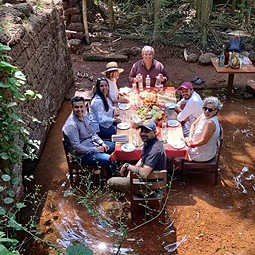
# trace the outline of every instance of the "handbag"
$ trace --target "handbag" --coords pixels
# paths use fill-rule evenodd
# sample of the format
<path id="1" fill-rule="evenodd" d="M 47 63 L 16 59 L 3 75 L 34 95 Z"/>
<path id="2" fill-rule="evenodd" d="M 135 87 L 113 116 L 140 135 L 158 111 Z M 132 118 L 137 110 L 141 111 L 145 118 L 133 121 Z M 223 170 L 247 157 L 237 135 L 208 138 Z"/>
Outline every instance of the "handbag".
<path id="1" fill-rule="evenodd" d="M 229 49 L 230 51 L 241 52 L 242 40 L 244 40 L 240 37 L 235 37 L 231 38 L 229 43 L 230 45 Z"/>

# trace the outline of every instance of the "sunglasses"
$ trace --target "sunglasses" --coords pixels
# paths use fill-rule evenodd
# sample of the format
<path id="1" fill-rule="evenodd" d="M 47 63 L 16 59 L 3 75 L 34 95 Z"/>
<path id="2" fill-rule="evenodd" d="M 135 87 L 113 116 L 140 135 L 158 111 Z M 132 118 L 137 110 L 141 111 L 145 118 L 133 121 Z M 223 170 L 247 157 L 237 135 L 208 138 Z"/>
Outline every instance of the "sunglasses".
<path id="1" fill-rule="evenodd" d="M 208 110 L 210 113 L 214 111 L 215 109 L 210 108 L 206 107 L 203 107 L 203 110 L 206 111 Z"/>
<path id="2" fill-rule="evenodd" d="M 83 104 L 82 106 L 74 106 L 75 109 L 83 108 Z"/>

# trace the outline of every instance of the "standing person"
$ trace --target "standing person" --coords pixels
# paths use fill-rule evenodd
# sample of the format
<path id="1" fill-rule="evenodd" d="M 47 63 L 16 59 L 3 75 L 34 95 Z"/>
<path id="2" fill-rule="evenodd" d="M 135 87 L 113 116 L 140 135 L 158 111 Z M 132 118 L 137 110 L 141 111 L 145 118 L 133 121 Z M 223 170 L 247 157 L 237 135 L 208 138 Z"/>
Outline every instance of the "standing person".
<path id="1" fill-rule="evenodd" d="M 97 133 L 102 139 L 111 139 L 111 136 L 116 133 L 116 124 L 120 123 L 122 119 L 118 118 L 119 114 L 118 110 L 113 106 L 113 102 L 111 98 L 110 99 L 108 95 L 109 91 L 109 87 L 108 82 L 106 78 L 98 78 L 96 84 L 96 91 L 92 98 L 91 103 L 89 114 L 90 121 L 92 122 L 92 125 L 94 129 Z"/>
<path id="2" fill-rule="evenodd" d="M 184 137 L 186 137 L 189 135 L 189 131 L 192 123 L 198 118 L 203 111 L 202 107 L 203 103 L 203 102 L 199 94 L 194 91 L 193 86 L 190 82 L 184 82 L 176 89 L 181 92 L 182 99 L 177 103 L 175 107 L 175 111 L 178 113 L 177 116 L 177 120 L 182 123 L 182 125 Z"/>
<path id="3" fill-rule="evenodd" d="M 156 124 L 151 120 L 144 120 L 137 128 L 141 128 L 140 133 L 141 139 L 144 143 L 144 145 L 142 153 L 141 158 L 136 164 L 137 165 L 132 165 L 128 163 L 123 164 L 120 170 L 121 176 L 124 176 L 124 171 L 130 171 L 139 174 L 142 178 L 146 178 L 150 173 L 151 171 L 158 170 L 166 170 L 166 157 L 165 152 L 162 141 L 159 141 L 156 135 Z M 108 180 L 108 184 L 111 189 L 118 191 L 122 191 L 126 192 L 130 191 L 130 180 L 129 173 L 127 177 L 113 177 Z"/>
<path id="4" fill-rule="evenodd" d="M 162 84 L 165 84 L 168 80 L 169 79 L 166 71 L 162 63 L 154 59 L 154 49 L 150 46 L 144 46 L 141 53 L 142 57 L 142 59 L 133 64 L 129 76 L 129 83 L 136 83 L 140 81 L 142 75 L 143 83 L 144 88 L 146 84 L 146 78 L 148 74 L 150 78 L 150 85 L 151 87 L 155 87 L 155 85 L 157 77 L 159 78 Z"/>
<path id="5" fill-rule="evenodd" d="M 116 103 L 120 102 L 121 103 L 127 103 L 130 101 L 122 96 L 124 96 L 124 95 L 120 93 L 119 94 L 118 88 L 116 83 L 118 78 L 119 78 L 119 74 L 123 72 L 125 70 L 121 68 L 118 68 L 118 66 L 116 62 L 110 62 L 106 64 L 106 69 L 102 74 L 106 76 L 109 86 L 109 96 L 115 104 Z"/>
<path id="6" fill-rule="evenodd" d="M 216 155 L 217 147 L 217 141 L 220 136 L 220 126 L 217 115 L 218 111 L 222 109 L 222 104 L 217 97 L 210 97 L 206 97 L 203 102 L 203 113 L 192 123 L 190 131 L 189 138 L 183 139 L 188 147 L 188 152 L 191 159 L 198 162 L 204 162 L 212 159 Z"/>
<path id="7" fill-rule="evenodd" d="M 70 149 L 73 150 L 73 154 L 76 158 L 81 160 L 81 165 L 97 165 L 95 164 L 110 166 L 111 168 L 116 170 L 115 166 L 111 163 L 109 154 L 113 152 L 115 148 L 114 143 L 110 142 L 104 141 L 99 137 L 93 129 L 88 117 L 84 114 L 85 108 L 85 101 L 83 97 L 76 96 L 71 99 L 72 112 L 67 119 L 63 127 L 62 126 L 62 131 L 68 144 L 70 145 Z"/>

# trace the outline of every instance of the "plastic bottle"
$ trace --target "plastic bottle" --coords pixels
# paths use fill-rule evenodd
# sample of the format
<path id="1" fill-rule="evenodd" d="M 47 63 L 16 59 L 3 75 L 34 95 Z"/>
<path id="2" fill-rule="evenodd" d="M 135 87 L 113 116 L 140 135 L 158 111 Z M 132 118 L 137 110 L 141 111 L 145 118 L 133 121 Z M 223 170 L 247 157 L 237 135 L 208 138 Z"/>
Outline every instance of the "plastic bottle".
<path id="1" fill-rule="evenodd" d="M 228 48 L 227 48 L 224 54 L 224 64 L 226 67 L 229 63 L 229 52 Z"/>
<path id="2" fill-rule="evenodd" d="M 143 91 L 143 78 L 141 74 L 140 76 L 140 81 L 138 82 L 139 90 L 139 91 Z"/>
<path id="3" fill-rule="evenodd" d="M 149 75 L 147 75 L 146 80 L 146 89 L 150 89 L 150 84 L 151 80 Z"/>
<path id="4" fill-rule="evenodd" d="M 161 85 L 161 81 L 159 77 L 157 77 L 156 80 L 155 84 L 155 88 L 157 91 L 160 90 Z"/>

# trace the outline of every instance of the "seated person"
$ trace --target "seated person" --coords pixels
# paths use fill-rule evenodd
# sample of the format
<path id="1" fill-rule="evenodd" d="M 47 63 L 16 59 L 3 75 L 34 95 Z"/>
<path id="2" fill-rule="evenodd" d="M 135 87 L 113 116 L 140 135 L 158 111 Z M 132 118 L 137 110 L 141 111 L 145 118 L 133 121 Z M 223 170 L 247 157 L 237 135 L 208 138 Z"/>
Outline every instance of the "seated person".
<path id="1" fill-rule="evenodd" d="M 156 136 L 156 124 L 151 120 L 144 120 L 137 128 L 141 128 L 140 133 L 141 139 L 144 143 L 143 152 L 142 150 L 141 159 L 135 164 L 137 165 L 133 165 L 126 163 L 121 167 L 120 172 L 121 176 L 124 176 L 124 171 L 130 171 L 139 174 L 142 178 L 146 178 L 150 173 L 151 171 L 158 170 L 166 170 L 166 156 L 162 141 L 161 143 Z M 113 177 L 108 180 L 108 184 L 110 188 L 116 191 L 122 191 L 126 192 L 130 191 L 130 180 L 129 173 L 127 177 Z M 138 190 L 137 193 L 141 193 Z"/>
<path id="2" fill-rule="evenodd" d="M 115 104 L 116 103 L 120 102 L 121 103 L 127 103 L 130 101 L 122 96 L 125 94 L 119 93 L 118 88 L 116 83 L 120 73 L 124 71 L 124 69 L 120 68 L 118 68 L 118 66 L 116 62 L 110 62 L 106 64 L 106 69 L 102 74 L 106 76 L 109 86 L 109 96 Z"/>
<path id="3" fill-rule="evenodd" d="M 103 139 L 111 139 L 111 136 L 116 133 L 116 124 L 120 123 L 121 119 L 117 117 L 119 114 L 118 110 L 113 106 L 113 101 L 109 97 L 108 95 L 109 91 L 109 87 L 108 82 L 106 78 L 98 78 L 97 80 L 96 87 L 96 91 L 92 98 L 91 103 L 89 115 L 90 120 L 94 129 L 99 136 Z"/>
<path id="4" fill-rule="evenodd" d="M 175 107 L 175 111 L 178 113 L 177 116 L 177 120 L 182 123 L 182 125 L 184 137 L 188 136 L 191 125 L 194 121 L 194 120 L 198 118 L 203 111 L 202 109 L 202 105 L 203 103 L 201 98 L 199 94 L 194 91 L 193 88 L 192 84 L 189 82 L 184 82 L 176 89 L 181 91 L 181 93 L 182 99 L 177 103 Z"/>
<path id="5" fill-rule="evenodd" d="M 188 147 L 188 152 L 190 156 L 191 160 L 199 162 L 204 162 L 212 159 L 216 154 L 217 148 L 217 141 L 220 136 L 220 127 L 217 115 L 218 111 L 222 109 L 222 104 L 217 97 L 211 97 L 206 97 L 203 101 L 203 113 L 192 123 L 189 135 L 189 138 L 183 139 Z"/>
<path id="6" fill-rule="evenodd" d="M 129 79 L 128 79 L 130 84 L 139 82 L 141 80 L 141 76 L 142 76 L 143 82 L 143 87 L 147 86 L 146 85 L 146 79 L 147 75 L 149 75 L 151 84 L 150 85 L 151 87 L 155 87 L 155 85 L 157 77 L 160 79 L 162 84 L 165 84 L 168 80 L 169 79 L 166 71 L 162 63 L 154 59 L 154 49 L 150 46 L 144 46 L 141 53 L 142 57 L 142 59 L 133 64 L 129 75 Z"/>
<path id="7" fill-rule="evenodd" d="M 116 171 L 116 167 L 111 163 L 109 154 L 113 152 L 115 148 L 114 143 L 110 142 L 104 141 L 99 137 L 93 129 L 88 117 L 84 114 L 85 106 L 85 102 L 83 97 L 76 97 L 71 98 L 72 112 L 67 119 L 62 129 L 65 138 L 73 151 L 74 156 L 81 160 L 81 165 L 96 165 L 96 164 L 109 166 L 108 171 L 112 177 L 111 170 Z"/>

